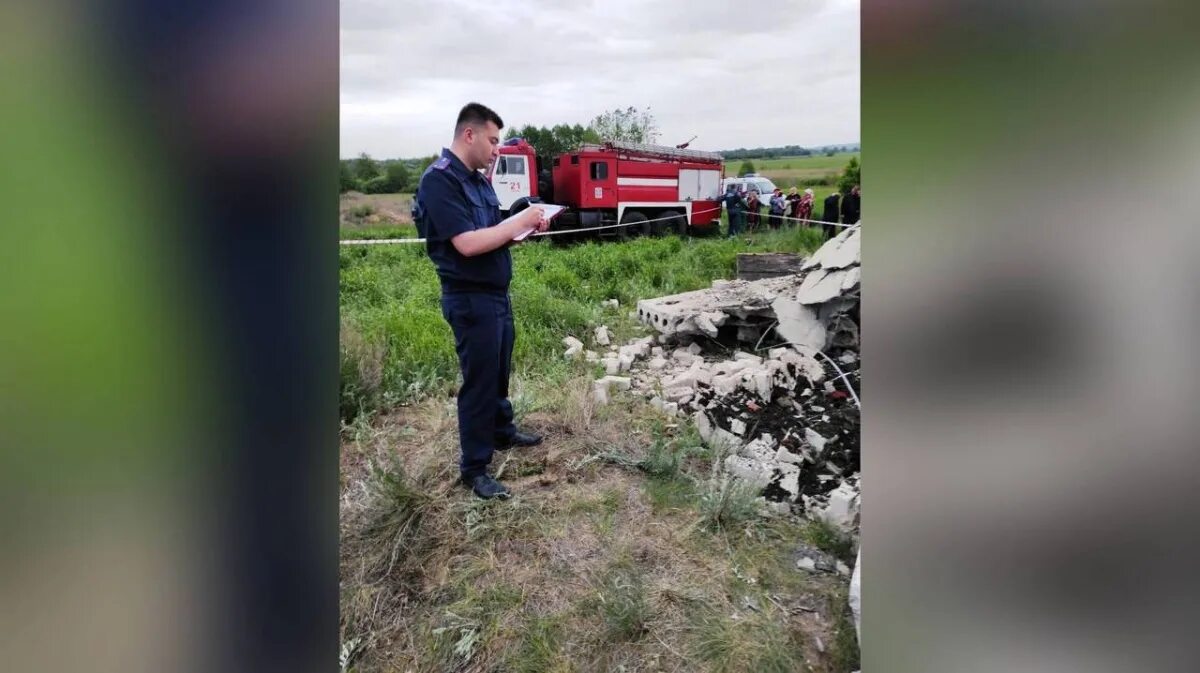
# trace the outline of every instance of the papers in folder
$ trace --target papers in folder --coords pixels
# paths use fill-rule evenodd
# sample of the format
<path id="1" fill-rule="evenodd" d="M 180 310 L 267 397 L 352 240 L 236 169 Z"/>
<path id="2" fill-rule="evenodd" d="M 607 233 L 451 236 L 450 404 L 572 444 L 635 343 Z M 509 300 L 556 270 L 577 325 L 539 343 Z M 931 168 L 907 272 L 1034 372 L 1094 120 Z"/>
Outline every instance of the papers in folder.
<path id="1" fill-rule="evenodd" d="M 566 206 L 540 203 L 530 204 L 530 207 L 538 208 L 542 210 L 547 221 L 551 220 L 566 209 Z M 535 231 L 537 228 L 530 228 L 513 237 L 513 241 L 522 241 Z M 510 217 L 516 217 L 521 214 L 519 213 Z"/>

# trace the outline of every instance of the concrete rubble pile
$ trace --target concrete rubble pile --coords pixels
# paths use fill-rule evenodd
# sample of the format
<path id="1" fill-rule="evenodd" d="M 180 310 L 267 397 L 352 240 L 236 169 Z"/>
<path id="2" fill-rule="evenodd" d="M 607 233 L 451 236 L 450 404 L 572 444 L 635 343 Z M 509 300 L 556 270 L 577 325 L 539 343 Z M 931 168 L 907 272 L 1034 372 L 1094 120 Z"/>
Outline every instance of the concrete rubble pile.
<path id="1" fill-rule="evenodd" d="M 643 396 L 666 415 L 692 417 L 707 444 L 725 450 L 724 466 L 729 473 L 759 489 L 773 511 L 791 511 L 822 519 L 848 532 L 857 529 L 859 505 L 859 410 L 853 394 L 859 390 L 858 323 L 861 274 L 860 227 L 852 227 L 826 243 L 805 262 L 798 274 L 752 281 L 715 281 L 710 289 L 640 301 L 636 307 L 639 319 L 660 333 L 615 346 L 602 355 L 587 350 L 586 359 L 604 364 L 605 375 L 594 383 L 593 395 L 604 404 L 619 390 Z M 567 357 L 578 357 L 585 346 L 569 337 Z M 592 343 L 603 346 L 609 336 L 606 329 L 597 329 Z M 816 351 L 836 361 L 837 369 Z"/>

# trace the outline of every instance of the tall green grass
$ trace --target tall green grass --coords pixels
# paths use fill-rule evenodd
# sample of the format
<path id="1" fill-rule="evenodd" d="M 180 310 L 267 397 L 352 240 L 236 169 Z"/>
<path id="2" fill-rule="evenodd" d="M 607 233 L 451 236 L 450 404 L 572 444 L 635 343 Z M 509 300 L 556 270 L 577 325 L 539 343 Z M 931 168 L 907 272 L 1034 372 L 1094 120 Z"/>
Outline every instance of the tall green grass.
<path id="1" fill-rule="evenodd" d="M 562 381 L 585 365 L 564 361 L 562 338 L 570 334 L 590 345 L 593 327 L 602 323 L 628 335 L 633 321 L 627 316 L 638 300 L 708 287 L 713 279 L 734 277 L 737 253 L 755 251 L 804 252 L 814 250 L 821 242 L 819 230 L 787 229 L 731 240 L 720 237 L 694 238 L 641 238 L 626 242 L 590 242 L 562 248 L 544 240 L 514 247 L 514 276 L 511 291 L 517 333 L 513 365 L 515 377 Z M 342 409 L 345 420 L 431 393 L 445 392 L 457 382 L 458 370 L 451 332 L 441 315 L 439 282 L 422 245 L 403 245 L 343 246 L 340 251 L 340 307 L 343 325 L 342 354 Z M 620 310 L 601 308 L 601 300 L 619 299 Z M 365 393 L 355 388 L 365 378 L 376 386 Z M 360 362 L 365 356 L 379 362 Z"/>

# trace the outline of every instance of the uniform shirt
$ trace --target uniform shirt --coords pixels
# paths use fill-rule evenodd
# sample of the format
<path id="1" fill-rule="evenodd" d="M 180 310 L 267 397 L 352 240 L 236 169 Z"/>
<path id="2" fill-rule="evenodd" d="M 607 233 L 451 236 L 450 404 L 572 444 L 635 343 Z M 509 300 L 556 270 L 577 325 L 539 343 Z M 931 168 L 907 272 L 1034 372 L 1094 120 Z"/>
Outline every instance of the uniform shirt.
<path id="1" fill-rule="evenodd" d="M 740 213 L 745 207 L 745 203 L 742 196 L 735 191 L 728 191 L 723 195 L 722 199 L 728 211 L 732 213 Z"/>
<path id="2" fill-rule="evenodd" d="M 421 178 L 414 204 L 420 233 L 426 240 L 427 251 L 435 265 L 445 291 L 507 290 L 512 276 L 511 256 L 507 246 L 473 257 L 463 256 L 454 246 L 451 239 L 462 233 L 493 226 L 501 221 L 499 202 L 491 184 L 480 172 L 468 169 L 457 156 L 444 147 L 440 158 L 431 164 Z"/>

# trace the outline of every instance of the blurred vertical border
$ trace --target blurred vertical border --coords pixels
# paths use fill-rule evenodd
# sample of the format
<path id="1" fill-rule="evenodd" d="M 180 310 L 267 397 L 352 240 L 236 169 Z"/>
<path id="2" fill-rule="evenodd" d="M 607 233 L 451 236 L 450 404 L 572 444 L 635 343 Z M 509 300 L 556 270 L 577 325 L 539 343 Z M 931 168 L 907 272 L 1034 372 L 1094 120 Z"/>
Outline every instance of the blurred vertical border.
<path id="1" fill-rule="evenodd" d="M 329 0 L 286 2 L 53 1 L 7 3 L 0 12 L 0 152 L 3 156 L 0 262 L 0 502 L 4 503 L 0 560 L 0 650 L 8 670 L 170 671 L 328 671 L 337 667 L 337 311 L 336 212 L 338 4 Z"/>
<path id="2" fill-rule="evenodd" d="M 1189 631 L 1196 593 L 1191 564 L 1195 547 L 1196 401 L 1197 252 L 1196 181 L 1200 173 L 1200 80 L 1197 76 L 1197 6 L 1184 2 L 863 1 L 864 356 L 875 376 L 864 386 L 863 671 L 1066 671 L 1193 670 Z"/>

